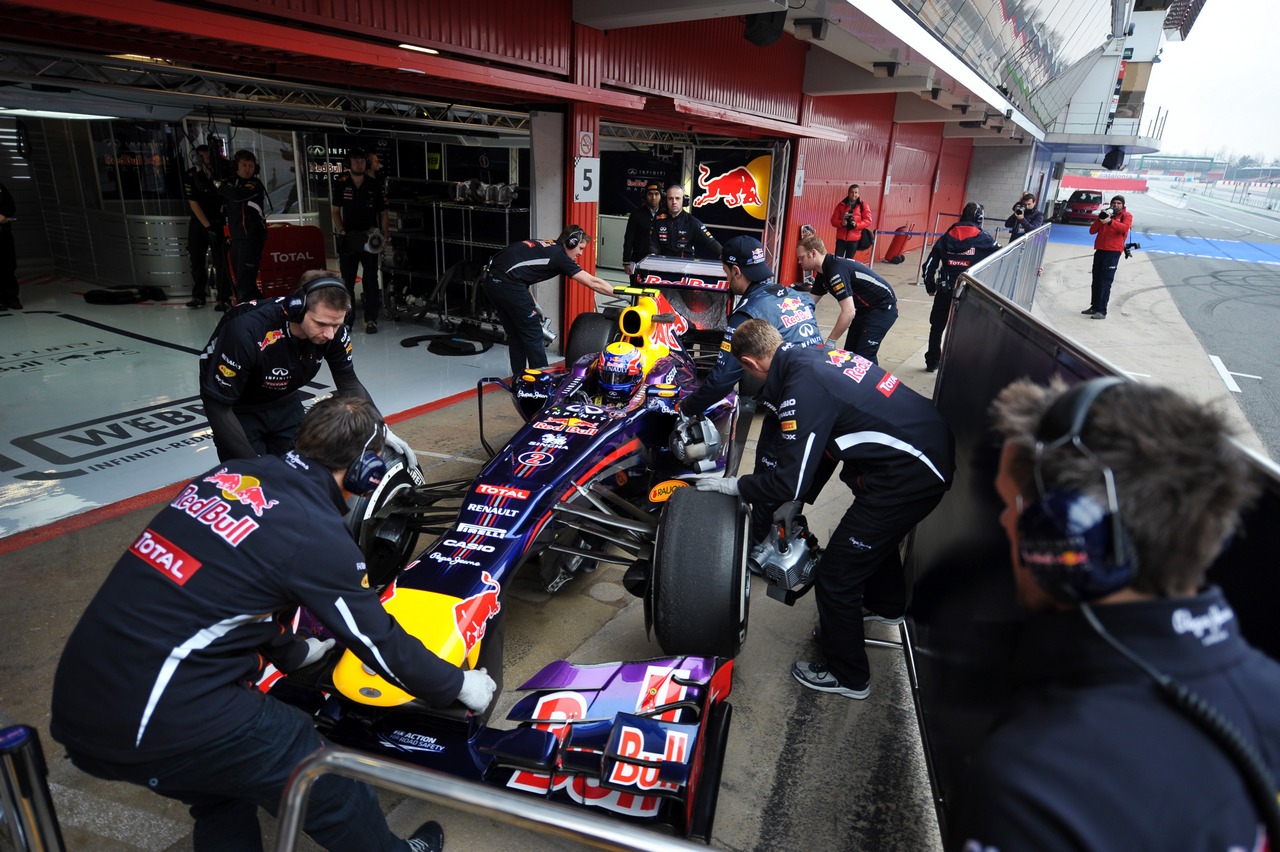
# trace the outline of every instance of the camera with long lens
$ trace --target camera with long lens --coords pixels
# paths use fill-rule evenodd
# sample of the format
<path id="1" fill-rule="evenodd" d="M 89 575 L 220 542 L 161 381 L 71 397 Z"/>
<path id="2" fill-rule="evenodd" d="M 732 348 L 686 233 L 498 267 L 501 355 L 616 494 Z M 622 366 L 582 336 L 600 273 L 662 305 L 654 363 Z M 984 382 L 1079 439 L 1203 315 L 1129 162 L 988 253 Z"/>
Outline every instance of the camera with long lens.
<path id="1" fill-rule="evenodd" d="M 844 229 L 849 230 L 854 227 L 854 222 L 852 213 L 847 212 L 844 217 L 843 223 Z"/>
<path id="2" fill-rule="evenodd" d="M 1023 215 L 1025 212 L 1025 206 L 1021 202 L 1015 203 L 1012 207 L 1012 211 L 1017 215 Z"/>
<path id="3" fill-rule="evenodd" d="M 1111 215 L 1110 209 L 1105 207 L 1098 213 L 1098 219 L 1101 221 L 1105 221 L 1109 219 Z"/>

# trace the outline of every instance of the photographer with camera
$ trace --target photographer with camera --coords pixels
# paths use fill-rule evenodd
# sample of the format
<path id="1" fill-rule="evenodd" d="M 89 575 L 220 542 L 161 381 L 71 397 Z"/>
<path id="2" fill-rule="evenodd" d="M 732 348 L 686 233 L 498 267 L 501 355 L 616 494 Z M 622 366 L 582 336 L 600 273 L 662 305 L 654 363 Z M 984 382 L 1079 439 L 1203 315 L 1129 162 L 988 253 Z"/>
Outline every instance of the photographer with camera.
<path id="1" fill-rule="evenodd" d="M 860 189 L 858 184 L 850 184 L 848 191 L 848 196 L 837 205 L 830 219 L 831 225 L 836 228 L 836 237 L 834 253 L 837 257 L 853 259 L 857 251 L 870 248 L 874 235 L 871 213 L 869 207 L 860 197 Z"/>
<path id="2" fill-rule="evenodd" d="M 1010 242 L 1019 238 L 1044 225 L 1044 214 L 1036 208 L 1036 195 L 1026 191 L 1012 208 L 1012 215 L 1006 219 L 1004 224 L 1010 231 Z"/>
<path id="3" fill-rule="evenodd" d="M 1132 214 L 1126 210 L 1124 196 L 1116 195 L 1111 199 L 1109 208 L 1104 208 L 1090 227 L 1090 233 L 1095 235 L 1095 251 L 1092 269 L 1091 303 L 1089 308 L 1080 312 L 1096 320 L 1105 319 L 1112 285 L 1121 254 L 1124 249 L 1133 221 Z"/>
<path id="4" fill-rule="evenodd" d="M 351 148 L 348 152 L 349 170 L 338 177 L 334 183 L 331 214 L 336 235 L 339 265 L 343 280 L 351 297 L 354 315 L 356 269 L 361 268 L 364 296 L 365 333 L 376 334 L 380 308 L 379 264 L 382 250 L 388 236 L 389 219 L 384 183 L 368 171 L 369 155 L 363 148 Z"/>

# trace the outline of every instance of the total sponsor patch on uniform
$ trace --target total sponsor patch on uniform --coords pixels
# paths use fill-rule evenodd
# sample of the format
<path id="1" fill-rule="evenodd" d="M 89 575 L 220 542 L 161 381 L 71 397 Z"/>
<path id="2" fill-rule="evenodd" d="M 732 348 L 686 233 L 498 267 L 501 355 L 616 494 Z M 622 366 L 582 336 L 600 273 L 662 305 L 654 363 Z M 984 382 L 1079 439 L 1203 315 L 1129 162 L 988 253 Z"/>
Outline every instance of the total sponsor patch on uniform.
<path id="1" fill-rule="evenodd" d="M 892 374 L 886 374 L 876 386 L 879 391 L 887 397 L 892 395 L 899 383 L 899 379 Z"/>

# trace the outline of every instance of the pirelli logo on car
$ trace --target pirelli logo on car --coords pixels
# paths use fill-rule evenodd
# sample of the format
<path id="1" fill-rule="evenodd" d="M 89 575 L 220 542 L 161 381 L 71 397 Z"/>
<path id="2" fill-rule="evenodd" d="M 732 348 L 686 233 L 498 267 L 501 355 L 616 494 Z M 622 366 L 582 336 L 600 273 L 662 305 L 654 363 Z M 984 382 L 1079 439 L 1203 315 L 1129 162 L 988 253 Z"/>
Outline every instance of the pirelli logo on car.
<path id="1" fill-rule="evenodd" d="M 649 492 L 649 501 L 655 503 L 659 503 L 667 501 L 676 490 L 683 487 L 688 487 L 689 483 L 685 481 L 677 480 L 668 480 L 655 485 Z"/>
<path id="2" fill-rule="evenodd" d="M 783 432 L 794 432 L 797 428 L 797 423 L 795 419 L 786 419 L 781 421 L 781 428 Z"/>

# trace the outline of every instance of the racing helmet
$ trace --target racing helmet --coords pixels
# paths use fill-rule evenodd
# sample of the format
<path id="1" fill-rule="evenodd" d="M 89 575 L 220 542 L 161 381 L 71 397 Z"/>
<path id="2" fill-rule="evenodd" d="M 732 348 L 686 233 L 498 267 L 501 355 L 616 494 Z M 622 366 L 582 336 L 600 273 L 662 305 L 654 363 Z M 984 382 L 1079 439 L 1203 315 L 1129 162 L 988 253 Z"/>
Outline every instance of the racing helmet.
<path id="1" fill-rule="evenodd" d="M 630 398 L 643 378 L 643 355 L 633 344 L 625 342 L 615 342 L 608 345 L 598 358 L 597 365 L 598 382 L 603 400 L 607 402 L 623 402 Z"/>

